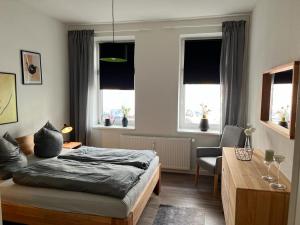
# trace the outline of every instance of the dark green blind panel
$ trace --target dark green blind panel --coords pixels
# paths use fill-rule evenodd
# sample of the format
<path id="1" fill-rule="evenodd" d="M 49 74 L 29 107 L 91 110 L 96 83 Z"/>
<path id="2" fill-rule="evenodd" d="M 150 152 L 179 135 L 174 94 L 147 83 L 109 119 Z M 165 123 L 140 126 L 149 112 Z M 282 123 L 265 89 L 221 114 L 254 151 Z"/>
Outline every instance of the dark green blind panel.
<path id="1" fill-rule="evenodd" d="M 274 84 L 285 84 L 292 83 L 293 77 L 293 70 L 287 70 L 289 71 L 285 71 L 278 73 L 274 74 Z"/>
<path id="2" fill-rule="evenodd" d="M 205 39 L 201 40 L 185 40 L 184 65 L 184 79 L 183 84 L 220 84 L 220 60 L 222 40 L 220 39 Z"/>

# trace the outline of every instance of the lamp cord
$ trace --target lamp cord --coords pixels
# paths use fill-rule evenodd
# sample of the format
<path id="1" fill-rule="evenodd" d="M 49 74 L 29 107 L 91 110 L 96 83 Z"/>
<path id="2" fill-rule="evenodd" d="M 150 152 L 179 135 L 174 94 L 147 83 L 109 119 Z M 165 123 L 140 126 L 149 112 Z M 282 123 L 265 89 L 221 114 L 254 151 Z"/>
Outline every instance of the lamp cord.
<path id="1" fill-rule="evenodd" d="M 114 22 L 114 0 L 112 0 L 112 22 L 113 36 L 113 44 L 115 40 L 114 36 L 115 30 L 115 29 L 114 25 L 115 27 Z"/>

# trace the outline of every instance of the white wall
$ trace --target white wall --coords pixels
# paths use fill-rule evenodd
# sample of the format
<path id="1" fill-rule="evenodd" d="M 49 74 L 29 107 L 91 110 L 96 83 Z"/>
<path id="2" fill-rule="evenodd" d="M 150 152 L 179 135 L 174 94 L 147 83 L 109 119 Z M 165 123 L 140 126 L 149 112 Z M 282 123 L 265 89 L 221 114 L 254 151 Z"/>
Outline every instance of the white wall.
<path id="1" fill-rule="evenodd" d="M 4 134 L 7 130 L 15 137 L 34 133 L 40 128 L 49 120 L 59 128 L 66 122 L 68 122 L 69 97 L 67 62 L 67 31 L 65 26 L 53 19 L 43 15 L 16 0 L 1 0 L 0 3 L 0 71 L 7 72 L 16 73 L 18 110 L 19 122 L 6 125 L 0 125 L 0 135 Z M 43 78 L 43 85 L 22 85 L 20 54 L 20 49 L 35 51 L 41 53 Z"/>
<path id="2" fill-rule="evenodd" d="M 237 17 L 216 18 L 179 21 L 157 22 L 124 23 L 116 25 L 117 36 L 135 36 L 135 70 L 136 104 L 136 128 L 134 131 L 106 129 L 93 129 L 91 144 L 96 146 L 109 147 L 119 147 L 119 138 L 120 134 L 130 133 L 134 134 L 168 136 L 186 136 L 195 138 L 195 143 L 193 143 L 193 149 L 197 146 L 217 146 L 219 142 L 219 136 L 215 135 L 184 133 L 177 133 L 177 126 L 178 98 L 179 72 L 179 66 L 180 36 L 188 34 L 193 35 L 200 35 L 221 32 L 221 22 L 227 20 L 236 20 L 243 19 L 248 20 L 249 16 L 241 16 Z M 110 35 L 111 25 L 96 25 L 92 26 L 70 26 L 69 29 L 95 29 L 96 32 L 100 31 L 97 35 L 101 37 Z M 193 150 L 192 159 L 192 165 L 194 168 L 195 155 Z"/>
<path id="3" fill-rule="evenodd" d="M 275 66 L 296 60 L 300 60 L 300 0 L 260 0 L 257 3 L 252 16 L 251 34 L 250 41 L 250 61 L 249 65 L 250 71 L 249 90 L 249 122 L 254 125 L 257 129 L 253 140 L 254 146 L 264 149 L 270 148 L 286 156 L 286 160 L 283 164 L 283 171 L 291 180 L 294 146 L 294 141 L 284 137 L 270 129 L 263 126 L 260 122 L 260 106 L 262 78 L 262 73 L 267 70 Z"/>

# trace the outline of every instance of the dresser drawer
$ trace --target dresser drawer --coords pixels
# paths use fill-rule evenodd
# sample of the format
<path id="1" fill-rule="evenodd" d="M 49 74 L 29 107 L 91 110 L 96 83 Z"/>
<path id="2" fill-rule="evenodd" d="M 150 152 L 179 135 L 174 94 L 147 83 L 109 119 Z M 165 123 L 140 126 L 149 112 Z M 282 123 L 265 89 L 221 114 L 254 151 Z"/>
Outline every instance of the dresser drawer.
<path id="1" fill-rule="evenodd" d="M 234 182 L 231 175 L 230 177 L 229 175 L 228 180 L 229 180 L 228 184 L 229 182 L 228 193 L 228 198 L 230 205 L 231 212 L 233 216 L 235 216 L 236 206 L 236 188 Z"/>
<path id="2" fill-rule="evenodd" d="M 225 159 L 223 157 L 222 162 L 222 183 L 223 181 L 225 185 L 228 189 L 229 185 L 229 180 L 228 178 L 230 177 L 228 165 Z"/>
<path id="3" fill-rule="evenodd" d="M 226 163 L 223 159 L 222 166 L 222 171 L 221 188 L 221 195 L 223 206 L 224 215 L 225 219 L 226 225 L 229 225 L 230 224 L 229 217 L 229 207 L 230 209 L 228 194 L 228 181 L 227 183 L 228 177 Z"/>
<path id="4" fill-rule="evenodd" d="M 226 225 L 234 225 L 235 219 L 234 215 L 233 214 L 231 204 L 228 198 L 228 196 L 226 192 L 226 189 L 222 189 L 222 198 L 224 214 Z"/>
<path id="5" fill-rule="evenodd" d="M 225 219 L 226 225 L 229 225 L 229 208 L 230 208 L 229 204 L 227 191 L 224 185 L 225 185 L 223 181 L 222 182 L 221 191 L 221 195 L 223 206 L 224 217 Z"/>
<path id="6" fill-rule="evenodd" d="M 1 195 L 0 197 L 0 225 L 2 225 L 2 216 L 1 203 Z"/>
<path id="7" fill-rule="evenodd" d="M 235 217 L 231 209 L 231 207 L 229 207 L 228 214 L 228 225 L 235 225 Z"/>

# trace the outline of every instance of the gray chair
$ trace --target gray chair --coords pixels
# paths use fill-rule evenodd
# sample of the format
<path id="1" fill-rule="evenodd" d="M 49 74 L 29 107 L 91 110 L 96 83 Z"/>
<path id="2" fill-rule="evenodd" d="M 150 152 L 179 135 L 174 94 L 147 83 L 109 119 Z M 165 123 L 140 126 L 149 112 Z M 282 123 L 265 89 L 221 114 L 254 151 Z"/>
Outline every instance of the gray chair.
<path id="1" fill-rule="evenodd" d="M 195 180 L 197 186 L 199 177 L 199 172 L 200 168 L 207 170 L 210 174 L 214 174 L 214 193 L 217 193 L 219 176 L 221 174 L 222 166 L 222 147 L 235 147 L 233 146 L 244 147 L 245 138 L 244 129 L 236 126 L 225 126 L 219 147 L 198 147 L 196 150 L 197 156 Z"/>

